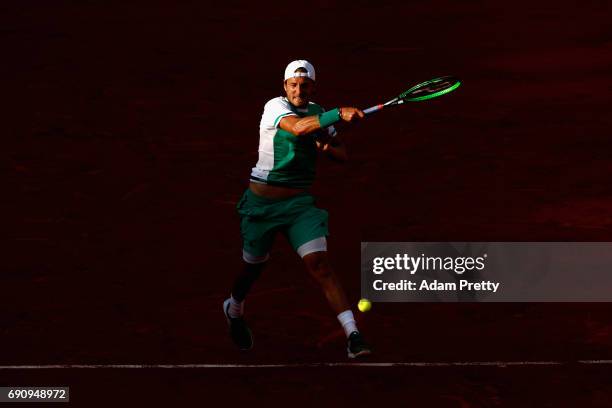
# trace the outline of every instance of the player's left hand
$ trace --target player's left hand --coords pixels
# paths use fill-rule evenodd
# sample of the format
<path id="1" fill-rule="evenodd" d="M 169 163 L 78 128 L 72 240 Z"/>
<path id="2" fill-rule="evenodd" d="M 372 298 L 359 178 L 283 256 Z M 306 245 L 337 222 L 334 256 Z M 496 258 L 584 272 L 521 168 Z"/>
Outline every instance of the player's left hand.
<path id="1" fill-rule="evenodd" d="M 327 146 L 330 142 L 331 138 L 326 130 L 322 131 L 316 132 L 315 141 L 318 149 L 321 149 L 326 150 L 325 146 Z"/>
<path id="2" fill-rule="evenodd" d="M 318 140 L 316 142 L 317 149 L 318 149 L 324 152 L 328 150 L 330 146 L 330 145 L 328 142 L 324 143 Z"/>

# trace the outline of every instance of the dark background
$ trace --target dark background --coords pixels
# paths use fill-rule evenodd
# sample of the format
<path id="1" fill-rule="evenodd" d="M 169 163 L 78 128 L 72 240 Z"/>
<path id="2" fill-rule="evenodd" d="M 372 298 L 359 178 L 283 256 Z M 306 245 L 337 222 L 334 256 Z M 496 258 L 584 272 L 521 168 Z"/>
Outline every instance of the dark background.
<path id="1" fill-rule="evenodd" d="M 220 306 L 241 263 L 241 246 L 235 207 L 257 158 L 258 125 L 264 102 L 281 94 L 283 69 L 291 59 L 308 58 L 317 68 L 318 102 L 326 106 L 369 106 L 383 101 L 418 82 L 449 73 L 463 78 L 463 86 L 447 97 L 384 112 L 356 126 L 342 127 L 352 161 L 344 166 L 321 162 L 314 191 L 320 206 L 330 211 L 330 255 L 354 303 L 359 295 L 359 242 L 363 241 L 609 241 L 612 234 L 610 107 L 612 44 L 608 1 L 555 2 L 419 1 L 288 2 L 10 1 L 0 3 L 0 81 L 2 96 L 2 133 L 0 154 L 4 242 L 0 276 L 0 364 L 211 363 L 269 363 L 345 361 L 344 340 L 337 321 L 287 242 L 278 238 L 269 267 L 245 306 L 256 337 L 256 347 L 249 355 L 236 352 L 228 338 Z M 537 368 L 327 369 L 1 371 L 0 383 L 7 385 L 71 385 L 73 403 L 108 405 L 113 396 L 100 397 L 100 382 L 132 401 L 231 401 L 274 394 L 301 404 L 359 403 L 395 400 L 439 406 L 609 406 L 612 395 L 609 366 L 569 366 Z M 359 316 L 360 326 L 377 351 L 372 361 L 442 361 L 611 359 L 610 304 L 375 304 L 372 313 Z"/>

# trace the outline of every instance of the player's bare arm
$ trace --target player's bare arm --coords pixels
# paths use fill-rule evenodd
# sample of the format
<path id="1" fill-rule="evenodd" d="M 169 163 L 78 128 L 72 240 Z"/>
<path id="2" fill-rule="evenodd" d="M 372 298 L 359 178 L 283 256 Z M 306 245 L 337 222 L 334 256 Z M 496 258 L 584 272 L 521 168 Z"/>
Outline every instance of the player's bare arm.
<path id="1" fill-rule="evenodd" d="M 284 130 L 298 136 L 306 135 L 321 129 L 320 119 L 319 115 L 313 115 L 302 118 L 295 116 L 287 116 L 280 120 L 280 127 Z M 349 123 L 357 121 L 365 117 L 364 113 L 359 109 L 352 107 L 343 107 L 338 109 L 341 120 Z"/>

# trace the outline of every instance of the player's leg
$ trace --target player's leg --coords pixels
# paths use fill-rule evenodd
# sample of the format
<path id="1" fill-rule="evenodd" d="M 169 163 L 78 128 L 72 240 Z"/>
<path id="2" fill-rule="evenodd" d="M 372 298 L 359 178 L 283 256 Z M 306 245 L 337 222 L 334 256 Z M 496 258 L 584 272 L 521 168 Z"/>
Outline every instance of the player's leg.
<path id="1" fill-rule="evenodd" d="M 253 284 L 260 276 L 269 258 L 269 253 L 262 256 L 254 256 L 243 250 L 243 268 L 237 276 L 232 287 L 231 294 L 232 298 L 238 303 L 242 303 L 245 299 Z M 235 318 L 239 316 L 231 316 Z"/>
<path id="2" fill-rule="evenodd" d="M 234 318 L 242 317 L 244 313 L 244 302 L 248 293 L 255 282 L 260 276 L 264 268 L 269 257 L 268 255 L 257 257 L 244 252 L 243 253 L 244 263 L 242 269 L 235 279 L 231 291 L 230 297 L 228 300 L 229 304 L 228 313 L 229 317 Z"/>
<path id="3" fill-rule="evenodd" d="M 235 344 L 242 350 L 250 350 L 253 346 L 253 335 L 244 318 L 244 305 L 246 296 L 255 281 L 259 278 L 267 260 L 268 256 L 255 257 L 247 253 L 243 253 L 243 257 L 245 261 L 242 270 L 236 278 L 231 291 L 230 297 L 223 302 L 223 309 L 230 331 L 230 336 Z"/>
<path id="4" fill-rule="evenodd" d="M 253 336 L 244 319 L 244 305 L 246 296 L 254 283 L 259 277 L 269 257 L 269 250 L 272 245 L 276 231 L 276 226 L 274 222 L 270 222 L 264 215 L 267 202 L 257 198 L 254 194 L 247 190 L 238 204 L 237 209 L 241 219 L 240 227 L 243 240 L 243 267 L 236 278 L 232 287 L 230 297 L 223 302 L 223 310 L 230 328 L 230 335 L 235 344 L 242 350 L 247 350 L 253 347 Z"/>
<path id="5" fill-rule="evenodd" d="M 297 249 L 298 254 L 303 255 L 302 257 L 308 271 L 321 288 L 331 308 L 337 314 L 337 318 L 344 330 L 347 340 L 347 350 L 349 358 L 355 358 L 371 354 L 370 348 L 364 340 L 357 327 L 353 312 L 350 309 L 345 292 L 336 274 L 331 266 L 326 250 L 311 252 L 304 251 L 305 247 L 314 246 L 318 245 L 322 250 L 326 246 L 324 237 L 320 237 L 303 245 Z"/>
<path id="6" fill-rule="evenodd" d="M 309 273 L 321 288 L 330 306 L 335 313 L 339 314 L 349 309 L 349 304 L 345 293 L 339 280 L 330 264 L 326 249 L 326 241 L 325 237 L 320 237 L 305 244 L 298 249 L 298 253 L 302 250 L 304 254 L 302 258 Z M 305 252 L 303 247 L 315 244 L 319 250 L 315 252 Z"/>
<path id="7" fill-rule="evenodd" d="M 326 211 L 316 208 L 313 201 L 309 202 L 305 200 L 302 204 L 305 207 L 300 214 L 286 230 L 287 237 L 296 251 L 302 258 L 308 271 L 321 288 L 330 306 L 335 313 L 347 336 L 349 357 L 353 358 L 364 355 L 370 354 L 370 349 L 364 341 L 357 327 L 354 316 L 341 283 L 331 265 L 327 253 L 327 241 L 328 229 L 327 225 L 328 215 Z"/>

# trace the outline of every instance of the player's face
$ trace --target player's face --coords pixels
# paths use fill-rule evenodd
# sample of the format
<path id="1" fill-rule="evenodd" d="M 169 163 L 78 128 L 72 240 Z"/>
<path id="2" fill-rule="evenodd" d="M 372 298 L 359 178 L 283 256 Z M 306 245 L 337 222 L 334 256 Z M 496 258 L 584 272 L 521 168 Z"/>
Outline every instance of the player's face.
<path id="1" fill-rule="evenodd" d="M 295 78 L 290 78 L 284 82 L 284 87 L 287 98 L 291 104 L 297 107 L 303 107 L 307 105 L 314 91 L 314 82 L 310 78 L 302 77 L 297 77 Z"/>

